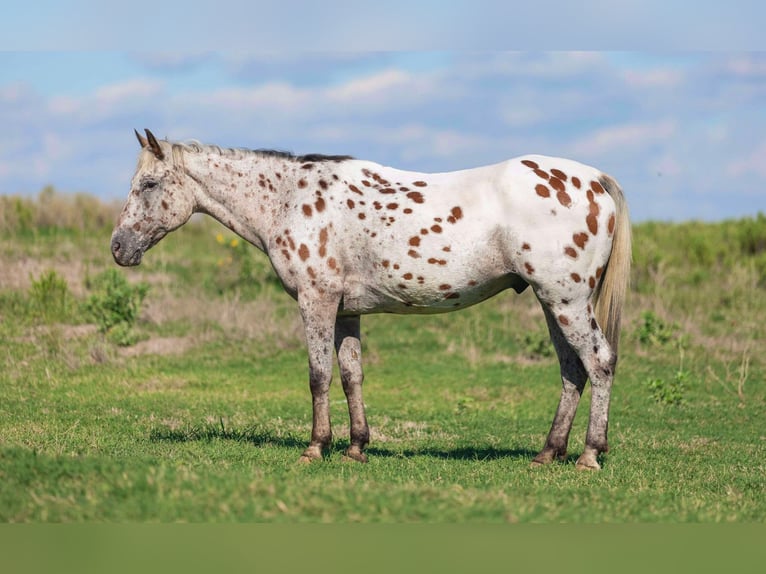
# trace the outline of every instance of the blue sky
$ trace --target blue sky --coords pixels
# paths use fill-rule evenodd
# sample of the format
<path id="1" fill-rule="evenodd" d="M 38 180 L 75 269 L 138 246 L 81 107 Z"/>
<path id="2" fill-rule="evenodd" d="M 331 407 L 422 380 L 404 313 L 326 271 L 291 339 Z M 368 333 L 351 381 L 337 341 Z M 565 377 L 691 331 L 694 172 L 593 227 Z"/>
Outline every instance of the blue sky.
<path id="1" fill-rule="evenodd" d="M 6 51 L 0 52 L 0 194 L 36 195 L 48 183 L 65 192 L 87 192 L 108 200 L 125 198 L 138 149 L 132 130 L 148 127 L 159 137 L 255 148 L 276 148 L 299 152 L 344 153 L 398 167 L 422 171 L 447 171 L 492 163 L 530 152 L 567 157 L 597 166 L 617 178 L 626 190 L 634 220 L 722 219 L 766 212 L 766 59 L 758 23 L 766 20 L 766 9 L 758 2 L 733 3 L 716 12 L 701 2 L 691 14 L 677 3 L 661 3 L 663 18 L 655 18 L 652 0 L 619 2 L 622 11 L 587 17 L 573 3 L 453 2 L 393 2 L 398 11 L 369 8 L 345 12 L 342 19 L 334 18 L 346 3 L 281 3 L 245 3 L 233 0 L 226 6 L 239 9 L 220 26 L 222 15 L 210 9 L 173 13 L 173 3 L 154 4 L 153 18 L 138 5 L 115 5 L 120 26 L 105 24 L 103 3 L 41 1 L 35 4 L 12 3 L 0 29 Z"/>

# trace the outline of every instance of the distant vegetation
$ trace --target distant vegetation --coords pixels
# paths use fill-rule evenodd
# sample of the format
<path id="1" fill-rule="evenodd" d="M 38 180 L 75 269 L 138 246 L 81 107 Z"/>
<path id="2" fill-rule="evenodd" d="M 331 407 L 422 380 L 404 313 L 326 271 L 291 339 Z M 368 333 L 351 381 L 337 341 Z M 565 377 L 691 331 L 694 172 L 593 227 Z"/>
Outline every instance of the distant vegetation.
<path id="1" fill-rule="evenodd" d="M 295 303 L 283 292 L 265 256 L 210 219 L 199 217 L 152 249 L 139 268 L 116 268 L 109 252 L 109 238 L 120 207 L 83 194 L 63 195 L 48 187 L 35 198 L 0 196 L 0 389 L 0 521 L 165 520 L 354 521 L 762 521 L 766 511 L 763 493 L 766 455 L 763 415 L 766 401 L 766 215 L 711 223 L 642 223 L 634 226 L 634 264 L 610 422 L 611 449 L 599 474 L 582 477 L 572 464 L 583 445 L 589 390 L 575 421 L 567 463 L 530 471 L 529 462 L 544 441 L 559 393 L 556 361 L 535 296 L 508 292 L 466 311 L 431 317 L 370 316 L 362 319 L 366 393 L 372 436 L 368 466 L 342 464 L 339 456 L 348 440 L 345 401 L 337 379 L 331 397 L 336 445 L 328 461 L 305 468 L 293 465 L 309 437 L 311 412 L 300 320 Z"/>

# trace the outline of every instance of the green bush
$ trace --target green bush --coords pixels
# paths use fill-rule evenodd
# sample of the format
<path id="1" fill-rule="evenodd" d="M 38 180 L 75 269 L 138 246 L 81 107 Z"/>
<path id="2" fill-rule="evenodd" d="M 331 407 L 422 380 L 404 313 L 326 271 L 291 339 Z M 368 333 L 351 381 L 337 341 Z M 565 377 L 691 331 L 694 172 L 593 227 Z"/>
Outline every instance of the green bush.
<path id="1" fill-rule="evenodd" d="M 32 279 L 30 290 L 30 305 L 33 315 L 46 323 L 51 323 L 63 321 L 70 315 L 72 307 L 72 297 L 65 279 L 54 270 L 49 270 L 36 279 Z"/>
<path id="2" fill-rule="evenodd" d="M 684 398 L 685 384 L 689 377 L 688 371 L 679 370 L 671 381 L 666 381 L 663 379 L 651 379 L 646 381 L 646 385 L 655 401 L 665 405 L 678 406 L 684 404 Z"/>
<path id="3" fill-rule="evenodd" d="M 532 359 L 542 359 L 554 356 L 555 351 L 548 333 L 541 331 L 532 331 L 524 334 L 521 343 L 522 349 L 525 355 Z"/>
<path id="4" fill-rule="evenodd" d="M 148 285 L 144 283 L 134 285 L 128 282 L 122 273 L 116 269 L 109 269 L 86 281 L 86 285 L 95 292 L 86 300 L 84 305 L 85 311 L 97 324 L 101 332 L 106 334 L 111 341 L 122 346 L 128 346 L 138 341 L 139 337 L 134 330 L 134 326 L 138 318 L 141 305 L 148 291 Z"/>
<path id="5" fill-rule="evenodd" d="M 673 324 L 668 324 L 651 311 L 644 311 L 641 315 L 641 323 L 637 330 L 637 336 L 642 345 L 649 346 L 663 346 L 673 341 L 677 338 L 676 333 L 678 329 L 677 325 Z"/>

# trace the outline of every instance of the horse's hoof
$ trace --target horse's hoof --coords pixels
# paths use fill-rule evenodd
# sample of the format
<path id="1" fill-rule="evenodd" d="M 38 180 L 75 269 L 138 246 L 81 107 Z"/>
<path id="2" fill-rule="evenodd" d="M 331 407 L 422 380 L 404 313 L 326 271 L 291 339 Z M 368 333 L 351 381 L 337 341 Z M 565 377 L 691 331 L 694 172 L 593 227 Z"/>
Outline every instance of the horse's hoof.
<path id="1" fill-rule="evenodd" d="M 600 464 L 593 458 L 585 457 L 581 456 L 576 463 L 576 470 L 583 471 L 597 471 L 601 469 Z"/>
<path id="2" fill-rule="evenodd" d="M 530 465 L 533 469 L 541 466 L 543 466 L 550 464 L 555 460 L 564 461 L 566 458 L 566 451 L 561 452 L 552 450 L 543 450 L 534 458 Z"/>
<path id="3" fill-rule="evenodd" d="M 368 461 L 367 457 L 362 451 L 358 450 L 354 450 L 348 449 L 344 454 L 342 458 L 342 462 L 352 462 L 367 463 Z"/>

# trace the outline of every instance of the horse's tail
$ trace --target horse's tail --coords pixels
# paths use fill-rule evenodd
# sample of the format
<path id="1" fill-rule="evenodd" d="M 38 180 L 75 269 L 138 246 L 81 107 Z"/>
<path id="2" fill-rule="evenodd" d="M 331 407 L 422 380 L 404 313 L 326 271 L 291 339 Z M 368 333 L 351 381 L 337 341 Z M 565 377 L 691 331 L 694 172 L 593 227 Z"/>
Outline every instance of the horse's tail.
<path id="1" fill-rule="evenodd" d="M 608 175 L 604 174 L 599 179 L 601 184 L 613 199 L 616 207 L 614 230 L 611 253 L 604 273 L 595 295 L 596 304 L 595 309 L 597 321 L 604 331 L 608 342 L 616 355 L 618 351 L 621 315 L 629 283 L 632 254 L 631 243 L 631 229 L 626 200 L 618 183 Z"/>

